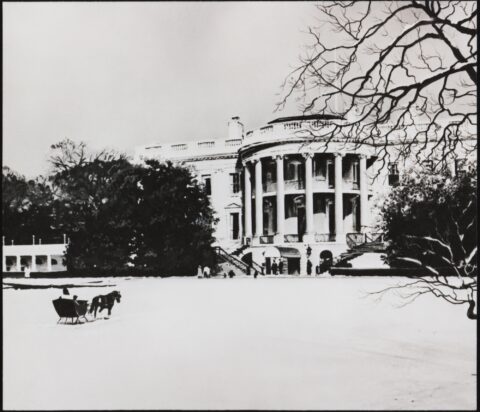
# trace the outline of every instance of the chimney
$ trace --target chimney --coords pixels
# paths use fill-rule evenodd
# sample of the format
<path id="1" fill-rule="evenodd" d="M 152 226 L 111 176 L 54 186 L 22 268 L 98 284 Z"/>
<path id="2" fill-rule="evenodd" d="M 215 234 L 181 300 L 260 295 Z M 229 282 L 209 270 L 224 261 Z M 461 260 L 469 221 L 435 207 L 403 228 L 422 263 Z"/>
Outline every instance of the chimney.
<path id="1" fill-rule="evenodd" d="M 240 121 L 240 117 L 236 116 L 231 118 L 231 119 L 228 123 L 228 138 L 229 140 L 238 139 L 243 139 L 243 125 Z"/>

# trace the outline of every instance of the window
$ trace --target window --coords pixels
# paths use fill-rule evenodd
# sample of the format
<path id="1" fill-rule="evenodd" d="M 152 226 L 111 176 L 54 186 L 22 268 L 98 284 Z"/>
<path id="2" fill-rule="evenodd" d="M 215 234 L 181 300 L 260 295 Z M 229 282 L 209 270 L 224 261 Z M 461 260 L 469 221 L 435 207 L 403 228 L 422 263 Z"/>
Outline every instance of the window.
<path id="1" fill-rule="evenodd" d="M 240 192 L 240 177 L 239 173 L 231 173 L 230 175 L 230 179 L 231 193 L 235 194 Z"/>
<path id="2" fill-rule="evenodd" d="M 326 180 L 326 176 L 325 163 L 321 157 L 316 156 L 315 155 L 313 164 L 314 170 L 314 175 L 317 180 Z"/>
<path id="3" fill-rule="evenodd" d="M 393 186 L 398 185 L 399 181 L 399 177 L 398 164 L 395 162 L 391 162 L 388 164 L 389 176 L 389 185 Z"/>
<path id="4" fill-rule="evenodd" d="M 359 186 L 359 171 L 360 173 L 359 167 L 359 163 L 357 162 L 353 162 L 352 165 L 352 181 L 354 188 L 358 188 Z"/>
<path id="5" fill-rule="evenodd" d="M 287 170 L 286 177 L 285 175 L 286 180 L 296 180 L 297 170 L 297 165 L 291 162 L 290 161 L 287 165 Z"/>
<path id="6" fill-rule="evenodd" d="M 328 159 L 327 164 L 327 176 L 328 184 L 329 188 L 333 188 L 334 186 L 335 173 L 334 169 L 334 165 L 332 161 Z"/>
<path id="7" fill-rule="evenodd" d="M 211 176 L 209 175 L 203 175 L 202 178 L 204 186 L 204 189 L 207 195 L 211 195 Z"/>
<path id="8" fill-rule="evenodd" d="M 234 213 L 230 213 L 230 239 L 235 240 L 239 239 L 239 214 L 240 213 L 236 212 Z"/>
<path id="9" fill-rule="evenodd" d="M 455 159 L 455 176 L 458 176 L 464 173 L 465 173 L 465 163 L 466 165 L 465 159 L 461 158 L 459 159 Z"/>

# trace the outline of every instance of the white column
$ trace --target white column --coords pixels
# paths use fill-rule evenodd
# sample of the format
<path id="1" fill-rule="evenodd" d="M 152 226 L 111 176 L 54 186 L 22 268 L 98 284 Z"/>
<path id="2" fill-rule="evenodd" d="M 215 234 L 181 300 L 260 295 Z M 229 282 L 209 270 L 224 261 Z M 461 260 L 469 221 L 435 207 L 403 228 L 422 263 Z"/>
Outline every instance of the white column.
<path id="1" fill-rule="evenodd" d="M 312 157 L 313 157 L 311 153 L 307 153 L 303 155 L 305 159 L 305 204 L 306 226 L 306 232 L 303 241 L 307 243 L 310 243 L 314 241 L 314 232 L 315 234 L 314 225 L 313 202 L 313 186 L 312 177 L 313 173 L 312 162 Z"/>
<path id="2" fill-rule="evenodd" d="M 16 268 L 17 272 L 21 272 L 21 256 L 18 256 L 17 254 L 16 259 Z"/>
<path id="3" fill-rule="evenodd" d="M 360 197 L 360 222 L 361 232 L 364 233 L 367 229 L 369 224 L 368 219 L 369 214 L 368 207 L 368 182 L 366 162 L 366 155 L 360 155 L 359 168 Z"/>
<path id="4" fill-rule="evenodd" d="M 251 238 L 252 236 L 252 211 L 251 180 L 251 176 L 248 162 L 246 163 L 244 165 L 244 176 L 245 180 L 244 184 L 245 188 L 245 197 L 244 195 L 245 203 L 244 207 L 245 209 L 245 236 Z"/>
<path id="5" fill-rule="evenodd" d="M 37 256 L 33 255 L 31 257 L 31 268 L 30 268 L 32 272 L 35 271 L 37 271 L 36 262 L 36 257 Z"/>
<path id="6" fill-rule="evenodd" d="M 262 164 L 259 158 L 255 163 L 255 196 L 256 230 L 255 237 L 259 238 L 259 237 L 263 235 L 263 202 L 262 179 Z"/>
<path id="7" fill-rule="evenodd" d="M 335 224 L 336 242 L 345 242 L 345 237 L 343 223 L 343 192 L 342 159 L 342 155 L 336 152 L 335 157 L 335 217 Z"/>
<path id="8" fill-rule="evenodd" d="M 6 256 L 3 252 L 2 254 L 2 270 L 4 273 L 7 272 Z"/>
<path id="9" fill-rule="evenodd" d="M 277 206 L 277 232 L 274 241 L 276 243 L 284 243 L 285 221 L 285 212 L 284 179 L 284 168 L 283 155 L 276 156 L 277 186 L 276 200 Z"/>
<path id="10" fill-rule="evenodd" d="M 52 260 L 51 255 L 47 255 L 47 271 L 50 272 L 52 271 Z"/>

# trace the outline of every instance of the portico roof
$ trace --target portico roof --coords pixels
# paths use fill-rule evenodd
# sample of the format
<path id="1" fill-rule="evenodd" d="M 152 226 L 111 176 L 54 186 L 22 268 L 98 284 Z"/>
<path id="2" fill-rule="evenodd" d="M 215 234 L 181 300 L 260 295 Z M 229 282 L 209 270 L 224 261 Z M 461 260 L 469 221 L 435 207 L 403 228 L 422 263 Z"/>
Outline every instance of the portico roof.
<path id="1" fill-rule="evenodd" d="M 332 120 L 337 119 L 339 120 L 343 118 L 341 116 L 324 114 L 315 114 L 313 115 L 304 115 L 285 117 L 278 118 L 271 121 L 267 124 L 272 124 L 286 122 L 296 121 L 315 120 Z"/>
<path id="2" fill-rule="evenodd" d="M 300 258 L 300 253 L 297 248 L 290 247 L 276 246 L 276 247 L 280 252 L 281 256 L 285 258 Z"/>

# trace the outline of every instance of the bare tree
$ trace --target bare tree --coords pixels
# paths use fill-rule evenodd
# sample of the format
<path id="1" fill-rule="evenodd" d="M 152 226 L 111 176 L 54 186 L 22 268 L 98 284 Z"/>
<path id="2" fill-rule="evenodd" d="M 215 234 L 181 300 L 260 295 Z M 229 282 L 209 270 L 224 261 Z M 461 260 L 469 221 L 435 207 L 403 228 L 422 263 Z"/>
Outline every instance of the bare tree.
<path id="1" fill-rule="evenodd" d="M 355 145 L 370 144 L 377 146 L 383 166 L 391 155 L 387 149 L 392 140 L 400 141 L 398 156 L 420 156 L 435 150 L 440 154 L 433 167 L 442 167 L 450 156 L 454 156 L 458 146 L 463 146 L 466 134 L 476 126 L 477 34 L 476 22 L 477 4 L 473 1 L 412 1 L 393 2 L 349 1 L 322 2 L 317 7 L 320 13 L 319 26 L 307 29 L 314 40 L 301 58 L 301 65 L 291 72 L 283 84 L 283 94 L 276 110 L 284 108 L 287 102 L 296 96 L 303 113 L 335 114 L 342 117 L 344 121 L 333 121 L 334 127 L 320 128 L 312 133 L 312 137 L 329 142 L 335 135 Z M 465 150 L 476 151 L 476 142 Z"/>
<path id="2" fill-rule="evenodd" d="M 71 170 L 72 168 L 85 166 L 88 163 L 92 163 L 98 161 L 108 162 L 120 159 L 126 159 L 125 154 L 118 153 L 114 150 L 104 149 L 98 152 L 91 152 L 88 148 L 86 143 L 82 141 L 77 143 L 67 138 L 51 146 L 52 152 L 49 158 L 49 162 L 52 168 L 52 173 L 60 173 Z"/>
<path id="3" fill-rule="evenodd" d="M 415 176 L 413 172 L 403 179 L 400 185 L 394 189 L 391 195 L 384 204 L 382 209 L 383 221 L 382 228 L 388 240 L 387 249 L 387 260 L 391 263 L 395 262 L 395 266 L 407 266 L 406 273 L 410 271 L 409 266 L 417 267 L 422 271 L 421 276 L 410 276 L 415 278 L 373 293 L 380 297 L 389 291 L 404 299 L 401 307 L 412 302 L 422 295 L 431 294 L 455 305 L 468 304 L 467 315 L 470 319 L 478 319 L 475 310 L 477 293 L 478 255 L 477 220 L 478 215 L 477 188 L 477 172 L 475 164 L 470 164 L 466 171 L 459 176 L 448 178 L 432 173 L 423 172 Z"/>

